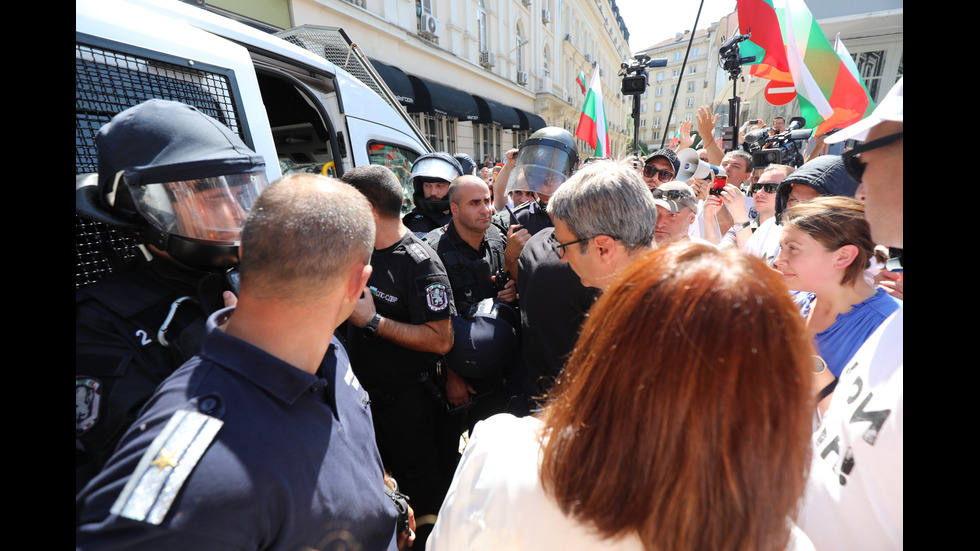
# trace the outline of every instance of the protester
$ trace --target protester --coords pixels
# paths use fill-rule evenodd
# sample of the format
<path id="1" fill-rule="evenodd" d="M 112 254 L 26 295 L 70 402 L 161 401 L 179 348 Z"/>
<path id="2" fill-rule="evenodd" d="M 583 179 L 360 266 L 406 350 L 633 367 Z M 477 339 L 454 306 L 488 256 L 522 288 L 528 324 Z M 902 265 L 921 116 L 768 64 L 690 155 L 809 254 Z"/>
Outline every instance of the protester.
<path id="1" fill-rule="evenodd" d="M 549 211 L 554 221 L 559 259 L 570 264 L 585 286 L 604 288 L 614 273 L 651 248 L 654 242 L 654 231 L 657 224 L 657 207 L 650 193 L 634 169 L 627 164 L 610 161 L 599 161 L 587 165 L 561 186 L 552 198 Z"/>
<path id="2" fill-rule="evenodd" d="M 809 332 L 815 340 L 819 353 L 834 376 L 839 377 L 848 361 L 877 327 L 901 305 L 900 301 L 891 297 L 882 289 L 876 288 L 865 274 L 875 254 L 875 246 L 871 239 L 870 227 L 864 217 L 864 206 L 856 199 L 844 197 L 820 197 L 790 208 L 784 213 L 780 252 L 775 261 L 775 268 L 781 272 L 788 287 L 799 292 L 796 297 Z M 834 380 L 824 392 L 828 395 L 836 384 Z"/>
<path id="3" fill-rule="evenodd" d="M 343 344 L 329 335 L 351 314 L 371 273 L 369 261 L 375 231 L 367 201 L 351 187 L 319 175 L 301 174 L 284 178 L 266 188 L 251 209 L 242 231 L 241 288 L 237 306 L 217 311 L 208 319 L 208 332 L 200 353 L 162 382 L 124 437 L 106 467 L 78 497 L 80 527 L 76 535 L 76 549 L 305 549 L 349 546 L 367 549 L 396 549 L 396 508 L 383 483 L 383 468 L 374 437 L 367 397 L 353 374 Z"/>
<path id="4" fill-rule="evenodd" d="M 498 415 L 476 426 L 430 538 L 429 551 L 468 549 L 591 549 L 654 550 L 735 549 L 752 550 L 813 549 L 792 522 L 804 486 L 813 403 L 810 380 L 813 349 L 798 313 L 778 275 L 755 258 L 703 244 L 684 242 L 652 250 L 619 272 L 590 312 L 565 371 L 541 418 Z"/>
<path id="5" fill-rule="evenodd" d="M 818 429 L 813 435 L 812 461 L 799 523 L 819 549 L 902 549 L 904 544 L 904 472 L 903 468 L 904 376 L 904 308 L 900 307 L 865 342 L 842 373 L 838 387 Z M 827 143 L 836 143 L 851 139 L 865 142 L 843 155 L 843 163 L 851 177 L 863 184 L 867 195 L 866 214 L 875 242 L 894 247 L 903 248 L 904 156 L 903 125 L 903 78 L 899 80 L 870 116 L 830 137 Z"/>

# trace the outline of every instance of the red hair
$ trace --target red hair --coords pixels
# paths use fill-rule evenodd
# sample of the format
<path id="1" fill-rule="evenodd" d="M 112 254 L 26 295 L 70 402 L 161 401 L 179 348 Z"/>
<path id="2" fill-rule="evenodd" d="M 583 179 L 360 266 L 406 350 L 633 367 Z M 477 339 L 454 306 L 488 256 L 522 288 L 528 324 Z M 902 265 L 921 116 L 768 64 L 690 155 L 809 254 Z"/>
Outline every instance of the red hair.
<path id="1" fill-rule="evenodd" d="M 592 525 L 606 538 L 635 532 L 648 550 L 740 549 L 761 551 L 783 549 L 789 540 L 789 523 L 804 488 L 814 407 L 811 370 L 813 349 L 798 311 L 779 275 L 754 257 L 686 241 L 652 250 L 620 272 L 589 313 L 571 357 L 542 415 L 546 425 L 540 481 L 565 514 Z"/>

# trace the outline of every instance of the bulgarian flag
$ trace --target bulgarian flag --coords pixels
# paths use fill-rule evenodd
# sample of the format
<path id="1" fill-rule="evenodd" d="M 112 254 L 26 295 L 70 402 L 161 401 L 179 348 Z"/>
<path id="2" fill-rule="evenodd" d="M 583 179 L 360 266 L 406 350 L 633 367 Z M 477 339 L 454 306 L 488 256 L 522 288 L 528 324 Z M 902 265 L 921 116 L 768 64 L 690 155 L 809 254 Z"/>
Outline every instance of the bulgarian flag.
<path id="1" fill-rule="evenodd" d="M 594 157 L 605 157 L 610 155 L 608 127 L 603 105 L 601 84 L 598 66 L 594 72 L 584 103 L 583 110 L 575 135 L 586 142 L 595 149 Z"/>
<path id="2" fill-rule="evenodd" d="M 873 111 L 874 104 L 846 51 L 842 56 L 831 45 L 813 17 L 803 0 L 737 0 L 737 6 L 740 34 L 752 33 L 752 37 L 741 44 L 740 51 L 741 56 L 756 56 L 756 61 L 750 64 L 750 74 L 768 80 L 767 93 L 795 87 L 802 115 L 806 120 L 805 128 L 815 128 L 818 135 L 835 127 L 843 128 L 861 120 Z"/>
<path id="3" fill-rule="evenodd" d="M 580 71 L 576 79 L 577 84 L 579 85 L 583 94 L 586 94 L 585 78 L 584 73 Z"/>

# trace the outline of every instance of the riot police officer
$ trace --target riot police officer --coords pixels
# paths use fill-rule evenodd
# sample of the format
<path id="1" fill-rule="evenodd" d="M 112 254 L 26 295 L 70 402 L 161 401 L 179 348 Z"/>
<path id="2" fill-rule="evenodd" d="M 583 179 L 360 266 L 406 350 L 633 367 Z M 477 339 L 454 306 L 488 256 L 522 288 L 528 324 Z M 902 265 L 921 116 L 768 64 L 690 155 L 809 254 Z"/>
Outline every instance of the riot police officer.
<path id="1" fill-rule="evenodd" d="M 436 152 L 422 155 L 414 163 L 410 178 L 413 188 L 413 201 L 416 207 L 403 217 L 402 221 L 408 229 L 421 238 L 431 231 L 448 223 L 451 218 L 449 203 L 446 197 L 450 183 L 464 173 L 459 161 L 446 153 Z"/>
<path id="2" fill-rule="evenodd" d="M 509 374 L 512 361 L 516 353 L 519 322 L 516 312 L 510 306 L 517 298 L 516 285 L 506 272 L 504 264 L 505 238 L 490 221 L 492 211 L 489 189 L 479 176 L 465 175 L 452 182 L 447 197 L 450 202 L 452 220 L 445 226 L 428 233 L 425 239 L 438 254 L 446 268 L 456 305 L 457 315 L 453 316 L 454 344 L 446 358 L 448 365 L 446 388 L 447 398 L 453 406 L 468 407 L 466 427 L 472 429 L 475 422 L 505 410 L 504 378 Z M 472 398 L 478 403 L 468 406 Z"/>
<path id="3" fill-rule="evenodd" d="M 76 211 L 81 216 L 112 225 L 136 238 L 140 254 L 127 266 L 105 279 L 80 289 L 76 295 L 76 493 L 103 466 L 121 436 L 159 383 L 201 348 L 207 316 L 234 299 L 227 271 L 237 265 L 240 231 L 247 211 L 266 183 L 265 162 L 230 129 L 192 107 L 172 101 L 151 100 L 119 113 L 97 133 L 98 174 L 81 176 L 76 184 Z"/>

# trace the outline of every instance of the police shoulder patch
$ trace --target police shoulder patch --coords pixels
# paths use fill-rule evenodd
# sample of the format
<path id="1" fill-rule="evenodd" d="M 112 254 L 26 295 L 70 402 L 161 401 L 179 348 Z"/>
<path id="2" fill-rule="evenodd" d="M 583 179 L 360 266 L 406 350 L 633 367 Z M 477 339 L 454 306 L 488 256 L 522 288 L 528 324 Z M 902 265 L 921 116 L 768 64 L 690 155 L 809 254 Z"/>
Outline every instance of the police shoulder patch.
<path id="1" fill-rule="evenodd" d="M 97 422 L 99 418 L 100 404 L 102 392 L 102 384 L 98 379 L 91 377 L 76 377 L 76 437 L 80 436 L 93 427 Z"/>
<path id="2" fill-rule="evenodd" d="M 434 283 L 427 286 L 425 289 L 427 304 L 430 310 L 435 311 L 443 311 L 449 304 L 446 285 L 439 283 Z"/>
<path id="3" fill-rule="evenodd" d="M 187 478 L 217 434 L 223 424 L 222 420 L 192 410 L 180 410 L 175 412 L 159 435 L 155 438 L 142 457 L 137 467 L 110 510 L 112 514 L 156 525 L 162 522 Z"/>

